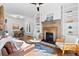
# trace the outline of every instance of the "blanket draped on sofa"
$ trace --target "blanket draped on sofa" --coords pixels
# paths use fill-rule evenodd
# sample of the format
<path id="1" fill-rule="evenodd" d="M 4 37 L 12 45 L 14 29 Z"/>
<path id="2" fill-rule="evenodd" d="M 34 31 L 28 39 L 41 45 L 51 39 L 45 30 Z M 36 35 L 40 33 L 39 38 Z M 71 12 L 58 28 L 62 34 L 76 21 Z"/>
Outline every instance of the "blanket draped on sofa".
<path id="1" fill-rule="evenodd" d="M 2 54 L 1 50 L 7 42 L 10 42 L 15 45 L 16 49 L 19 50 L 24 48 L 29 45 L 31 44 L 28 44 L 21 40 L 19 40 L 10 36 L 9 37 L 3 38 L 0 40 L 0 57 Z"/>

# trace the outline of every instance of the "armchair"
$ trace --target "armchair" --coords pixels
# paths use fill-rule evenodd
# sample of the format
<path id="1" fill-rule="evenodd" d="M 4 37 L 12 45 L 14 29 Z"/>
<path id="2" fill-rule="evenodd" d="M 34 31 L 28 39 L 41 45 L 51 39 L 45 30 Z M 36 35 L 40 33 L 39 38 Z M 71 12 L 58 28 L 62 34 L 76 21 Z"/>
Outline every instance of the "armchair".
<path id="1" fill-rule="evenodd" d="M 62 55 L 64 55 L 65 51 L 68 50 L 72 50 L 76 51 L 77 46 L 79 38 L 77 36 L 69 35 L 64 37 L 64 41 L 62 42 L 56 42 L 56 44 L 62 51 Z"/>

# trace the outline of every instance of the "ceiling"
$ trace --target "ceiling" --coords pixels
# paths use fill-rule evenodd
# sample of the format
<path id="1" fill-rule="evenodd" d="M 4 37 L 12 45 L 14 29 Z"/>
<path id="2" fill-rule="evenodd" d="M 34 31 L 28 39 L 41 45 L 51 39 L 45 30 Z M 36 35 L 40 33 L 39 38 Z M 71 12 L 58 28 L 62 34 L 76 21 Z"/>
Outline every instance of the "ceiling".
<path id="1" fill-rule="evenodd" d="M 36 10 L 36 6 L 29 3 L 4 3 L 5 7 L 5 10 L 7 14 L 20 15 L 27 17 L 34 17 L 34 15 L 37 11 Z"/>

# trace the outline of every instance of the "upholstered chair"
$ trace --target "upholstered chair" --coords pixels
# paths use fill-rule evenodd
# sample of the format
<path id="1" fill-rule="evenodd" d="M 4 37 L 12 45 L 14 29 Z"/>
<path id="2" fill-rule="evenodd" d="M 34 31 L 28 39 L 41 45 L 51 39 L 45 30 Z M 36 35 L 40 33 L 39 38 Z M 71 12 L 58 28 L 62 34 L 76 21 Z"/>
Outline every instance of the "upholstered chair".
<path id="1" fill-rule="evenodd" d="M 57 47 L 59 47 L 62 51 L 62 55 L 64 55 L 65 50 L 72 50 L 76 51 L 76 48 L 79 40 L 78 36 L 70 35 L 64 37 L 64 41 L 62 42 L 56 42 Z"/>

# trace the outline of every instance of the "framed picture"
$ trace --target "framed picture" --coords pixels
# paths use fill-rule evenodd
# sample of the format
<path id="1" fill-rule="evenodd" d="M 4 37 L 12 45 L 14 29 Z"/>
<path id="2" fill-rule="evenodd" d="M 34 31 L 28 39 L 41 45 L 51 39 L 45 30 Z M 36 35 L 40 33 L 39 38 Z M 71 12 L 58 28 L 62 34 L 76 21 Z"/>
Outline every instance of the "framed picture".
<path id="1" fill-rule="evenodd" d="M 53 20 L 53 13 L 51 13 L 46 16 L 46 21 L 50 21 Z"/>
<path id="2" fill-rule="evenodd" d="M 19 29 L 19 25 L 13 25 L 13 30 L 18 29 Z"/>

